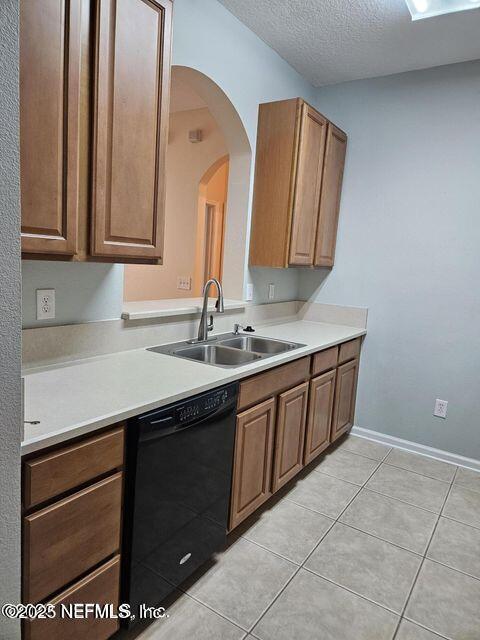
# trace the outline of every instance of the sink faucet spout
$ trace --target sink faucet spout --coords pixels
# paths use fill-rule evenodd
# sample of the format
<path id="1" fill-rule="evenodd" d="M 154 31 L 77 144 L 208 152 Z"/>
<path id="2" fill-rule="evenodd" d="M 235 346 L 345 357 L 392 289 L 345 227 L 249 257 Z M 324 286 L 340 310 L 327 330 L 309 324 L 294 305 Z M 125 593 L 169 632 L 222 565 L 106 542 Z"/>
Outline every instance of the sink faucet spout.
<path id="1" fill-rule="evenodd" d="M 217 289 L 217 294 L 216 309 L 217 313 L 224 313 L 224 302 L 222 286 L 216 278 L 211 278 L 204 284 L 203 295 L 203 303 L 202 312 L 200 320 L 197 340 L 200 342 L 207 340 L 209 331 L 213 330 L 213 315 L 209 324 L 207 321 L 208 307 L 209 292 L 211 285 L 215 285 Z"/>

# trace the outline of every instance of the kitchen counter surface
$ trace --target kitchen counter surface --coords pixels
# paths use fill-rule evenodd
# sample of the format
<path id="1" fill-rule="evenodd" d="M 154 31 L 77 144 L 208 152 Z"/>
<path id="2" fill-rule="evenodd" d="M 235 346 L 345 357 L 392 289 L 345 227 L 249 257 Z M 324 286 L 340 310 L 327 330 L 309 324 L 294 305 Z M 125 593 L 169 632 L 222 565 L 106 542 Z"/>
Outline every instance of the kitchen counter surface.
<path id="1" fill-rule="evenodd" d="M 37 425 L 26 424 L 22 451 L 23 455 L 66 441 L 70 439 L 233 381 L 244 378 L 279 365 L 365 334 L 366 330 L 354 327 L 306 321 L 294 321 L 289 323 L 258 327 L 255 335 L 303 343 L 305 347 L 237 367 L 227 369 L 147 351 L 143 349 L 120 352 L 98 357 L 79 360 L 25 373 L 25 421 L 40 421 Z"/>

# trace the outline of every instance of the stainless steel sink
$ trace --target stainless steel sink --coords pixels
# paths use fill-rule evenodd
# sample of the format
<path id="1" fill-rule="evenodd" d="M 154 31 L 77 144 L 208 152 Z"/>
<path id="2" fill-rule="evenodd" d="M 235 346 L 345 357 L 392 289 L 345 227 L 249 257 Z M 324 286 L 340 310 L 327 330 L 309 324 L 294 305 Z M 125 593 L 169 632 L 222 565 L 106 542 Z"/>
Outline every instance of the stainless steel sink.
<path id="1" fill-rule="evenodd" d="M 233 368 L 299 348 L 306 345 L 286 341 L 242 334 L 229 333 L 211 337 L 206 341 L 194 344 L 186 341 L 149 348 L 148 351 L 164 354 L 225 368 Z"/>
<path id="2" fill-rule="evenodd" d="M 236 337 L 225 339 L 219 341 L 219 344 L 244 351 L 273 355 L 296 349 L 299 345 L 295 343 L 259 337 L 241 335 Z"/>
<path id="3" fill-rule="evenodd" d="M 259 354 L 242 351 L 217 344 L 215 345 L 200 344 L 198 345 L 178 349 L 172 352 L 172 355 L 202 362 L 209 364 L 225 366 L 237 366 L 248 363 L 261 358 Z"/>

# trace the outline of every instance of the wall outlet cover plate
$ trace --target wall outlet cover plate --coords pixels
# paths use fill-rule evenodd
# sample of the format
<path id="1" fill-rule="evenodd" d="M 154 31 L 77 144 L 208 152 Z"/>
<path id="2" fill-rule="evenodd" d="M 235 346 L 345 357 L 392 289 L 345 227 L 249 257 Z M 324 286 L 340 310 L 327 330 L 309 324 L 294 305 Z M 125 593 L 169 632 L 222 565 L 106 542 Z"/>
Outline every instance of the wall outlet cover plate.
<path id="1" fill-rule="evenodd" d="M 447 416 L 448 401 L 439 399 L 436 399 L 435 404 L 434 411 L 434 415 L 435 417 L 439 417 L 445 419 Z"/>
<path id="2" fill-rule="evenodd" d="M 36 316 L 37 320 L 46 320 L 55 318 L 55 289 L 38 289 L 36 292 Z"/>

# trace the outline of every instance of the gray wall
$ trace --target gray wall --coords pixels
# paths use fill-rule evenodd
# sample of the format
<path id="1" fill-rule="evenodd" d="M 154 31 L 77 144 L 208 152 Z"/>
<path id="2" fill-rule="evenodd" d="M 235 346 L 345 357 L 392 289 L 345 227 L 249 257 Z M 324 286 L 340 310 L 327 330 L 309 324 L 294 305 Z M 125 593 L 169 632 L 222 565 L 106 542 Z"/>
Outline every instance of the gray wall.
<path id="1" fill-rule="evenodd" d="M 336 263 L 333 271 L 302 273 L 300 288 L 302 299 L 369 307 L 368 333 L 361 365 L 356 425 L 480 460 L 480 61 L 364 81 L 347 83 L 318 90 L 317 107 L 350 134 L 340 218 Z M 435 398 L 449 400 L 447 420 L 432 417 Z"/>
<path id="2" fill-rule="evenodd" d="M 123 265 L 37 261 L 22 261 L 23 328 L 29 328 L 39 326 L 73 324 L 98 320 L 118 319 L 121 314 L 123 298 Z M 54 320 L 44 321 L 36 321 L 36 289 L 55 288 L 56 316 Z"/>
<path id="3" fill-rule="evenodd" d="M 20 398 L 20 355 L 21 337 L 19 217 L 18 96 L 18 0 L 3 0 L 0 4 L 0 75 L 2 86 L 0 93 L 0 201 L 0 371 L 0 515 L 0 605 L 6 602 L 19 602 L 20 596 L 20 423 L 21 419 Z M 12 640 L 20 636 L 19 625 L 0 616 L 0 637 Z"/>

